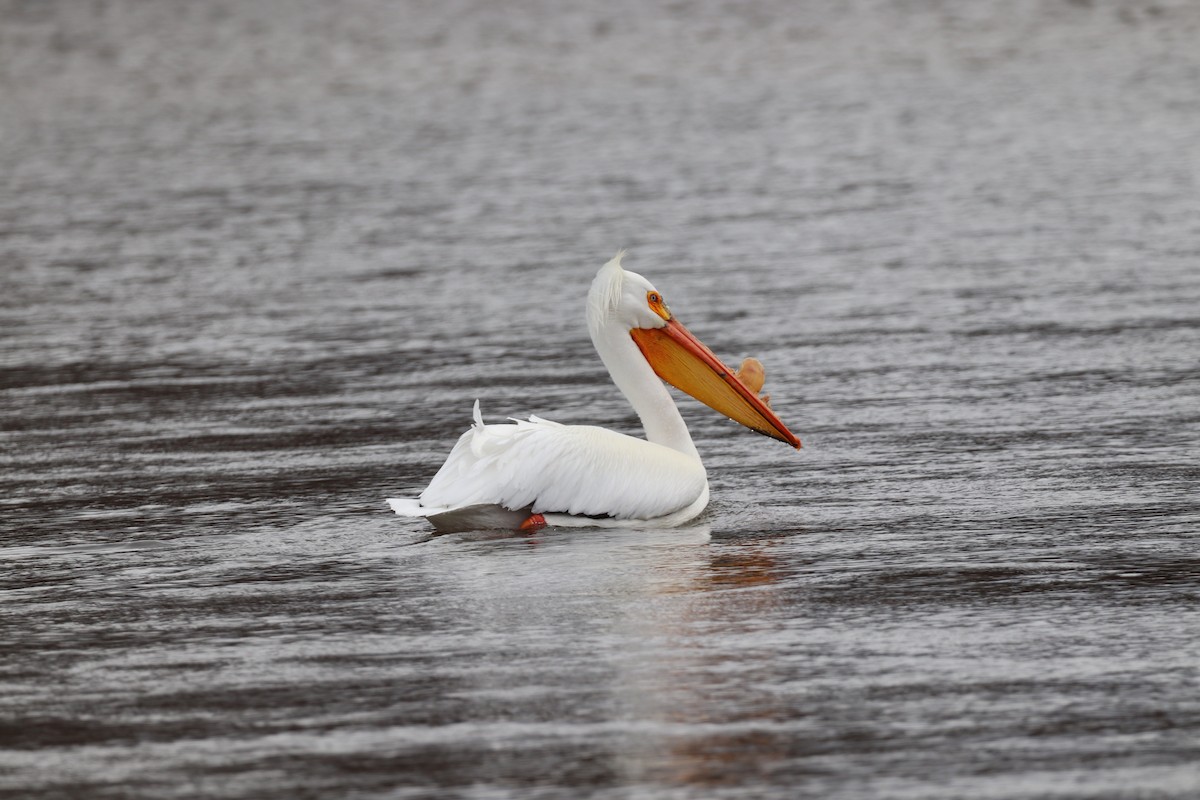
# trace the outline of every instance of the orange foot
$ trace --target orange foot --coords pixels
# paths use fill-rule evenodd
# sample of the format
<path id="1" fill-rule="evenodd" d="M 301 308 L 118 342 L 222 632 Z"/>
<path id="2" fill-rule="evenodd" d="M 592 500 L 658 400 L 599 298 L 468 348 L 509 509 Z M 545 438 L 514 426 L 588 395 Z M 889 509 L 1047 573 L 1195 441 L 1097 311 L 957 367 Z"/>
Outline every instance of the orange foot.
<path id="1" fill-rule="evenodd" d="M 533 514 L 520 524 L 520 530 L 527 531 L 534 531 L 546 527 L 547 524 L 542 514 Z"/>

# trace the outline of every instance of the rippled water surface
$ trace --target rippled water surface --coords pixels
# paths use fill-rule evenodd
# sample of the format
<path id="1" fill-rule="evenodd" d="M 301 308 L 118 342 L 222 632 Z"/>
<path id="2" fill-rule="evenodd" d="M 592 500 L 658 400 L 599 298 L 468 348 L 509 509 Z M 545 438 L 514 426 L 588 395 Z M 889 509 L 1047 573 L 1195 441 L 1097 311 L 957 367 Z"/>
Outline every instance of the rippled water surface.
<path id="1" fill-rule="evenodd" d="M 276 3 L 0 2 L 0 793 L 13 797 L 1192 798 L 1200 787 L 1200 231 L 1196 217 L 1200 163 L 1200 13 L 1193 3 L 838 4 Z M 581 307 L 592 273 L 619 248 L 665 292 L 676 314 L 727 361 L 761 357 L 776 410 L 806 444 L 800 452 L 742 430 L 686 398 L 680 401 L 710 473 L 714 502 L 695 526 L 675 531 L 613 530 L 435 536 L 422 524 L 390 515 L 382 499 L 421 489 L 467 424 L 476 397 L 490 421 L 527 413 L 637 432 L 636 418 L 611 385 L 587 338 Z"/>

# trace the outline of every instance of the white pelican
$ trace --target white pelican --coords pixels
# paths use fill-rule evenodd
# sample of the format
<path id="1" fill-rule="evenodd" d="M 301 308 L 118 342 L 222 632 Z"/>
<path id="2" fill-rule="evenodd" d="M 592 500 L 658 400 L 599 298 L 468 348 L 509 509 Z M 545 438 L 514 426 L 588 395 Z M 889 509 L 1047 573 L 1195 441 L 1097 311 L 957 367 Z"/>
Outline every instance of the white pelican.
<path id="1" fill-rule="evenodd" d="M 647 438 L 643 440 L 595 426 L 564 425 L 535 417 L 502 424 L 484 424 L 477 399 L 474 406 L 474 425 L 460 437 L 446 461 L 418 499 L 388 499 L 389 506 L 400 516 L 425 517 L 441 531 L 493 528 L 535 529 L 544 526 L 604 526 L 675 527 L 702 513 L 710 498 L 706 471 L 681 416 L 662 379 L 746 427 L 799 448 L 801 444 L 757 393 L 762 385 L 761 363 L 747 364 L 745 382 L 675 319 L 662 296 L 644 276 L 621 268 L 621 252 L 598 271 L 587 296 L 587 323 L 595 347 L 613 380 L 640 417 Z"/>

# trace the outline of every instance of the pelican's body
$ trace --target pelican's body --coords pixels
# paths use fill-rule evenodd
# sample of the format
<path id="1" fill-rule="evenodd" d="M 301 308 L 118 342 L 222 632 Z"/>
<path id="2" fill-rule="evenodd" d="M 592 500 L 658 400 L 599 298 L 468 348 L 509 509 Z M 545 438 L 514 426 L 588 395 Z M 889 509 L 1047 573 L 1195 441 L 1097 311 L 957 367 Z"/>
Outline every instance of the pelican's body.
<path id="1" fill-rule="evenodd" d="M 640 417 L 647 439 L 640 439 L 595 426 L 563 425 L 533 417 L 526 421 L 484 425 L 476 400 L 473 427 L 464 433 L 435 477 L 418 499 L 389 499 L 389 504 L 400 515 L 426 517 L 443 531 L 487 527 L 594 526 L 625 525 L 669 527 L 684 523 L 701 513 L 710 499 L 706 472 L 685 423 L 662 380 L 666 380 L 747 426 L 797 447 L 801 444 L 758 397 L 674 319 L 657 291 L 643 276 L 622 269 L 619 255 L 599 270 L 588 294 L 587 319 L 592 341 L 613 379 Z"/>

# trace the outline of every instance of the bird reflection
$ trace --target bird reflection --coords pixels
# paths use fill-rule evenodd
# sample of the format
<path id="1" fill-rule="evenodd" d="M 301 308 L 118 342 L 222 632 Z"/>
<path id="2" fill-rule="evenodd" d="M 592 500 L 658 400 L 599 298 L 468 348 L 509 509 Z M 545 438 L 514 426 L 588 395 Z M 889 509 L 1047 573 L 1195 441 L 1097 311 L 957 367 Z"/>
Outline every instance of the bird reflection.
<path id="1" fill-rule="evenodd" d="M 780 672 L 786 673 L 786 639 L 781 639 L 774 623 L 784 606 L 781 594 L 782 570 L 772 551 L 779 540 L 756 539 L 751 543 L 706 548 L 704 560 L 682 561 L 665 550 L 653 569 L 658 574 L 674 572 L 677 579 L 670 581 L 676 602 L 651 604 L 658 610 L 626 622 L 639 625 L 643 649 L 621 661 L 623 668 L 615 688 L 626 714 L 640 722 L 635 744 L 621 754 L 622 768 L 631 780 L 660 782 L 671 785 L 716 787 L 734 784 L 759 771 L 785 761 L 795 749 L 791 724 L 803 712 L 780 703 Z"/>
<path id="2" fill-rule="evenodd" d="M 454 649 L 440 652 L 429 677 L 441 689 L 440 724 L 472 724 L 481 733 L 492 755 L 470 769 L 476 779 L 484 781 L 540 774 L 549 764 L 528 746 L 531 736 L 606 784 L 716 787 L 735 783 L 747 774 L 775 768 L 790 757 L 802 710 L 780 702 L 804 676 L 801 650 L 794 643 L 796 603 L 785 596 L 789 572 L 779 537 L 713 540 L 705 524 L 669 530 L 539 531 L 531 535 L 461 534 L 431 539 L 428 554 L 417 560 L 431 599 L 430 623 Z M 511 734 L 513 724 L 522 726 L 520 739 Z"/>

